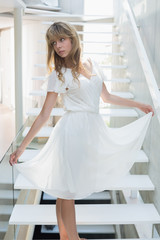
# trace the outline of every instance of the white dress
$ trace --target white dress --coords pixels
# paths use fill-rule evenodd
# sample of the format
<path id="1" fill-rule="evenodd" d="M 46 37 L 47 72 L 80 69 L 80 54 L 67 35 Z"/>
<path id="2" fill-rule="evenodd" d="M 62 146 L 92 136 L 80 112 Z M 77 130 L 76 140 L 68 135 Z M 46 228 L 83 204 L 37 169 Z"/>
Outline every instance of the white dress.
<path id="1" fill-rule="evenodd" d="M 114 129 L 107 126 L 99 113 L 99 103 L 103 80 L 98 64 L 92 61 L 93 67 L 93 75 L 90 80 L 81 75 L 79 76 L 80 84 L 80 88 L 73 79 L 70 69 L 63 69 L 65 80 L 64 85 L 58 79 L 54 70 L 48 78 L 48 82 L 47 91 L 52 92 L 59 92 L 63 100 L 65 113 L 61 118 L 53 129 L 51 134 L 47 142 L 41 150 L 38 155 L 24 163 L 18 163 L 14 165 L 29 181 L 39 189 L 53 196 L 66 199 L 80 199 L 86 197 L 94 192 L 99 192 L 107 189 L 107 187 L 116 182 L 128 172 L 136 159 L 136 155 L 142 145 L 151 117 L 151 113 L 147 114 L 135 121 L 123 127 Z"/>

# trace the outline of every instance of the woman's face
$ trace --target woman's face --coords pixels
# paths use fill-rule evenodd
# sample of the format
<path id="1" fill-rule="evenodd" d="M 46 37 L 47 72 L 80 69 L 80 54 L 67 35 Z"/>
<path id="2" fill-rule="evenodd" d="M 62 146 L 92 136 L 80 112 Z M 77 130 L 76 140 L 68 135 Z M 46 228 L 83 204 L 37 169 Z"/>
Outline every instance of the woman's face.
<path id="1" fill-rule="evenodd" d="M 70 38 L 66 37 L 64 38 L 60 38 L 53 42 L 52 43 L 53 46 L 55 51 L 59 56 L 63 58 L 67 57 L 70 52 L 72 48 L 72 44 Z"/>

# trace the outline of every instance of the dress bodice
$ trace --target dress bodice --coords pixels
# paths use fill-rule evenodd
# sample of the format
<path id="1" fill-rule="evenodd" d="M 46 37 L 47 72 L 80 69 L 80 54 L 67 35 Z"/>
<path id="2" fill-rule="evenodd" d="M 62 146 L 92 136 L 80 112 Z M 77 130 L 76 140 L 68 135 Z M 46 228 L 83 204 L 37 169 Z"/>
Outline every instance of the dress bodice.
<path id="1" fill-rule="evenodd" d="M 68 69 L 62 69 L 62 72 L 65 79 L 64 83 L 58 79 L 57 75 L 56 75 L 55 71 L 52 72 L 48 78 L 48 82 L 47 91 L 51 92 L 54 91 L 60 93 L 63 102 L 64 110 L 69 111 L 86 111 L 99 113 L 99 106 L 100 96 L 102 89 L 102 84 L 103 80 L 96 66 L 92 60 L 92 75 L 90 79 L 87 78 L 80 74 L 79 79 L 79 83 L 78 85 L 78 81 L 73 80 L 73 75 L 72 77 L 71 69 L 67 68 Z"/>

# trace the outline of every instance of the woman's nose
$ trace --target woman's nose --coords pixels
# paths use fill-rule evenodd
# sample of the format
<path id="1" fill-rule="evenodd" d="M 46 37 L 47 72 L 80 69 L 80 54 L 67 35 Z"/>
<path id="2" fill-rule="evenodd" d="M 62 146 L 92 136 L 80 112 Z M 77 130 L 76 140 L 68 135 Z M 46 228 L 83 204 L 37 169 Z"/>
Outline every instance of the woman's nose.
<path id="1" fill-rule="evenodd" d="M 57 41 L 57 48 L 60 48 L 62 45 L 60 41 Z"/>

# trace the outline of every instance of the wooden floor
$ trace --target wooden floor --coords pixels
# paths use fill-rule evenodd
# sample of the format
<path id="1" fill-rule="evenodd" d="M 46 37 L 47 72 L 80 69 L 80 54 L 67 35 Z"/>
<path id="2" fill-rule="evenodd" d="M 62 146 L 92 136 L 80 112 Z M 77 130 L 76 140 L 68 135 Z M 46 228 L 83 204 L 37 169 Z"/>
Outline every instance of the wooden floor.
<path id="1" fill-rule="evenodd" d="M 13 140 L 15 136 L 15 111 L 12 110 L 6 106 L 2 104 L 0 104 L 0 161 L 10 145 Z"/>

